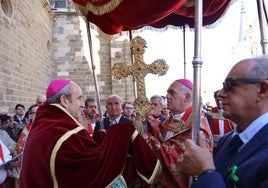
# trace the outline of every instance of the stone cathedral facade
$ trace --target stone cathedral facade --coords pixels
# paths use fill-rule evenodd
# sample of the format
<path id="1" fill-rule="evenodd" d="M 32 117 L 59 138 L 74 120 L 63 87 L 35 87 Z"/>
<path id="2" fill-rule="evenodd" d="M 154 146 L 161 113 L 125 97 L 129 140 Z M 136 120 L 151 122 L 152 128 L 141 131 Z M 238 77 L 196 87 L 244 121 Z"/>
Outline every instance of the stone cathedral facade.
<path id="1" fill-rule="evenodd" d="M 0 108 L 9 108 L 9 112 L 13 113 L 15 105 L 18 103 L 24 104 L 27 108 L 34 103 L 37 96 L 45 93 L 50 80 L 61 77 L 69 78 L 81 86 L 85 98 L 90 96 L 96 98 L 96 88 L 94 84 L 93 70 L 88 45 L 87 32 L 84 18 L 75 10 L 70 0 L 51 1 L 47 0 L 2 0 L 0 6 Z M 125 100 L 134 101 L 135 97 L 135 91 L 134 82 L 132 77 L 125 78 L 121 80 L 116 80 L 111 74 L 111 69 L 114 64 L 118 62 L 122 62 L 131 65 L 131 54 L 130 50 L 129 39 L 120 35 L 116 36 L 108 36 L 103 33 L 94 26 L 90 24 L 90 30 L 93 49 L 94 67 L 101 105 L 104 106 L 106 98 L 112 94 L 119 94 Z"/>

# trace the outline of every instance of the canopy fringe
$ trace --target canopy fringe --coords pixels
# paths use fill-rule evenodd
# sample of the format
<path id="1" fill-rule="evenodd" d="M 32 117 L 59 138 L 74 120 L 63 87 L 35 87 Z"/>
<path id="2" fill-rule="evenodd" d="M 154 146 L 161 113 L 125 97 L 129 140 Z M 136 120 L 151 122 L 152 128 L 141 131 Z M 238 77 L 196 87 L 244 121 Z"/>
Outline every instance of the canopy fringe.
<path id="1" fill-rule="evenodd" d="M 204 26 L 204 28 L 209 29 L 213 29 L 219 24 L 220 24 L 223 19 L 228 11 L 231 5 L 232 5 L 239 0 L 230 0 L 229 4 L 225 10 L 222 14 L 217 20 L 217 21 L 214 22 L 214 23 Z"/>
<path id="2" fill-rule="evenodd" d="M 110 12 L 114 10 L 116 7 L 120 5 L 123 0 L 110 0 L 109 2 L 100 6 L 97 6 L 93 4 L 90 2 L 87 3 L 86 6 L 83 6 L 78 4 L 74 2 L 73 2 L 75 7 L 79 9 L 85 17 L 87 15 L 89 11 L 96 15 L 100 15 L 99 16 Z"/>
<path id="3" fill-rule="evenodd" d="M 79 5 L 74 2 L 73 2 L 76 9 L 77 9 L 85 16 L 87 15 L 88 11 L 89 11 L 97 15 L 101 15 L 109 12 L 115 9 L 123 0 L 112 0 L 108 3 L 101 6 L 96 6 L 89 2 L 86 6 Z M 146 30 L 150 30 L 156 32 L 164 32 L 168 30 L 169 29 L 183 29 L 183 26 L 180 26 L 168 25 L 162 28 L 158 28 L 150 26 L 145 26 L 141 28 L 136 30 L 132 30 L 132 32 L 136 32 L 138 33 Z M 203 26 L 203 27 L 207 29 L 211 29 L 215 28 L 218 24 L 220 24 L 223 19 L 225 16 L 230 6 L 239 0 L 230 0 L 228 7 L 225 10 L 217 21 L 209 25 Z M 92 23 L 91 23 L 91 27 L 93 30 L 97 30 L 101 31 L 102 35 L 104 35 L 111 40 L 113 38 L 115 38 L 107 34 L 103 33 L 99 27 Z M 118 35 L 128 35 L 128 31 L 123 31 L 117 34 Z M 187 4 L 187 6 L 191 6 L 192 0 L 187 0 L 185 4 Z M 194 31 L 194 28 L 190 28 L 188 27 L 191 31 Z M 187 24 L 185 26 L 187 29 Z M 93 24 L 94 26 L 93 28 L 92 26 Z"/>

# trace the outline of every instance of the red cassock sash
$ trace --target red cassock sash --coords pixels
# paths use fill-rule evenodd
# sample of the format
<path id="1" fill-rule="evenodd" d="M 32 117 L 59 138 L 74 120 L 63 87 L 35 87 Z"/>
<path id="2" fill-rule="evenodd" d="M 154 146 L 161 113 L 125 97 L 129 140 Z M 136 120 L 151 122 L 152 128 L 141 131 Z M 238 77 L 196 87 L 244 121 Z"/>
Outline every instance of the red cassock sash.
<path id="1" fill-rule="evenodd" d="M 27 139 L 27 137 L 28 135 L 32 126 L 32 123 L 31 122 L 27 124 L 24 128 L 20 134 L 14 151 L 13 156 L 15 156 L 19 154 L 24 151 L 23 150 Z M 19 157 L 17 162 L 16 164 L 16 168 L 18 172 L 19 174 L 20 172 L 22 160 L 22 157 Z"/>

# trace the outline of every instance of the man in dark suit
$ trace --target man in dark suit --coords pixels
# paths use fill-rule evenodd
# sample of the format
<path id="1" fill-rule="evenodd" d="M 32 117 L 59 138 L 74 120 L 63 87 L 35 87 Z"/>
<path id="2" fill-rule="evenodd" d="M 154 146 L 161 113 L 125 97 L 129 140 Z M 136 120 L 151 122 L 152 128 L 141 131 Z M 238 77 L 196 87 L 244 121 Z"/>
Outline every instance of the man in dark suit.
<path id="1" fill-rule="evenodd" d="M 116 95 L 112 95 L 108 97 L 106 101 L 106 108 L 108 117 L 104 118 L 103 121 L 104 122 L 97 121 L 96 124 L 94 131 L 101 130 L 99 129 L 104 129 L 107 131 L 112 124 L 117 124 L 123 122 L 128 122 L 133 123 L 133 121 L 123 116 L 122 115 L 122 100 L 120 96 Z M 103 123 L 103 125 L 100 124 Z"/>
<path id="2" fill-rule="evenodd" d="M 15 114 L 13 118 L 13 119 L 15 123 L 19 123 L 23 125 L 24 126 L 28 123 L 24 113 L 25 109 L 25 106 L 21 104 L 17 104 L 15 107 Z"/>
<path id="3" fill-rule="evenodd" d="M 214 187 L 221 188 L 225 187 L 248 188 L 264 188 L 268 187 L 268 101 L 268 55 L 242 60 L 233 67 L 227 76 L 223 84 L 223 88 L 218 92 L 218 97 L 222 98 L 223 112 L 223 116 L 238 124 L 236 129 L 221 138 L 214 154 L 214 160 L 207 149 L 205 141 L 200 133 L 199 142 L 200 146 L 196 145 L 193 141 L 187 139 L 183 162 L 184 172 L 197 177 L 190 187 L 195 188 L 210 188 Z"/>

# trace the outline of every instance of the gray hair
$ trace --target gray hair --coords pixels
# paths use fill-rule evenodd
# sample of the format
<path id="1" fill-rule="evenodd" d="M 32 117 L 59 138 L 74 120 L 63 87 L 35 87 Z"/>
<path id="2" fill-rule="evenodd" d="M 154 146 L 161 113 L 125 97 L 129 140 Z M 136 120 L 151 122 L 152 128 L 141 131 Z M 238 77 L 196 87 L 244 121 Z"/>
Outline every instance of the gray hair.
<path id="1" fill-rule="evenodd" d="M 262 56 L 250 59 L 248 59 L 248 60 L 253 62 L 253 66 L 251 70 L 250 70 L 245 74 L 249 74 L 245 76 L 249 76 L 253 78 L 266 79 L 268 79 L 268 56 L 264 55 Z"/>
<path id="2" fill-rule="evenodd" d="M 159 99 L 161 105 L 164 106 L 165 104 L 165 98 L 163 96 L 157 95 L 153 95 L 150 99 L 150 100 L 153 99 Z"/>
<path id="3" fill-rule="evenodd" d="M 119 101 L 122 105 L 123 101 L 122 98 L 118 95 L 110 95 L 106 100 L 106 105 L 108 103 L 109 99 L 114 97 L 118 99 L 119 99 Z"/>
<path id="4" fill-rule="evenodd" d="M 72 95 L 71 86 L 71 82 L 68 83 L 68 84 L 61 89 L 54 95 L 51 97 L 47 99 L 47 103 L 51 104 L 52 103 L 60 103 L 60 97 L 63 95 L 65 95 L 70 102 L 72 102 L 72 97 L 71 99 Z"/>

